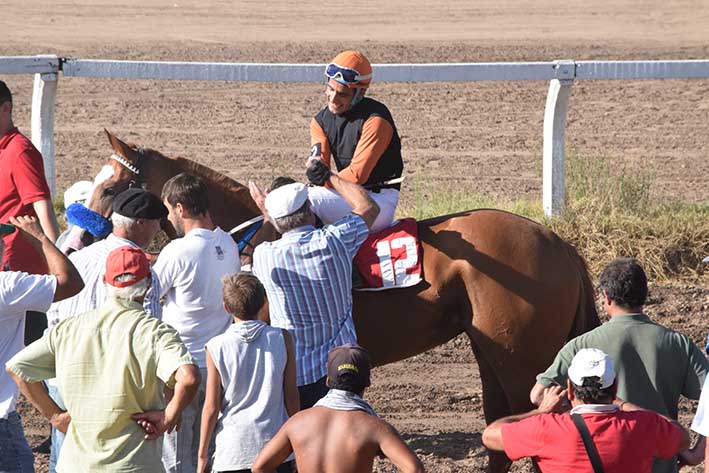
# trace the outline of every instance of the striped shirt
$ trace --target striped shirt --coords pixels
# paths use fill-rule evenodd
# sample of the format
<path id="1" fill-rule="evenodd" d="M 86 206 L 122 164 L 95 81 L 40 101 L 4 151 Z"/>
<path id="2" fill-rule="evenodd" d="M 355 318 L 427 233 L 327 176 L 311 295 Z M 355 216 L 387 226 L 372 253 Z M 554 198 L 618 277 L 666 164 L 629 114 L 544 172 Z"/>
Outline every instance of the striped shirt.
<path id="1" fill-rule="evenodd" d="M 261 243 L 253 252 L 253 272 L 265 286 L 269 302 L 271 326 L 288 329 L 295 339 L 297 377 L 296 381 L 298 386 L 314 383 L 325 376 L 327 356 L 330 348 L 357 341 L 352 315 L 352 260 L 369 233 L 367 226 L 359 215 L 350 214 L 336 222 L 318 229 L 312 226 L 303 226 L 285 233 L 279 241 Z"/>
<path id="2" fill-rule="evenodd" d="M 105 272 L 105 263 L 109 253 L 114 249 L 124 246 L 139 248 L 136 244 L 130 241 L 111 234 L 106 238 L 71 254 L 69 258 L 75 266 L 82 277 L 85 286 L 83 290 L 73 297 L 52 304 L 47 314 L 48 327 L 51 328 L 68 317 L 79 315 L 99 307 L 104 303 L 106 297 L 103 276 Z M 147 313 L 161 320 L 162 310 L 159 299 L 160 289 L 159 282 L 154 272 L 151 270 L 152 284 L 146 296 L 143 306 Z"/>

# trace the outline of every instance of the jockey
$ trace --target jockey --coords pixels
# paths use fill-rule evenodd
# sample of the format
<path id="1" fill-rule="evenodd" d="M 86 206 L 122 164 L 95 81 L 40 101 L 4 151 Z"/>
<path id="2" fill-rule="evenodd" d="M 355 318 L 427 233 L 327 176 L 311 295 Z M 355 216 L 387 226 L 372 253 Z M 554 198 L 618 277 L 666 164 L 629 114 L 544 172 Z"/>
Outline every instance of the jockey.
<path id="1" fill-rule="evenodd" d="M 310 160 L 318 159 L 330 169 L 333 162 L 340 178 L 361 185 L 367 189 L 371 197 L 380 207 L 381 211 L 372 228 L 373 232 L 386 228 L 392 223 L 399 198 L 400 180 L 389 182 L 401 177 L 403 168 L 400 139 L 391 114 L 385 105 L 364 95 L 372 80 L 372 67 L 366 57 L 359 51 L 344 51 L 336 56 L 326 68 L 325 73 L 327 77 L 326 96 L 327 105 L 311 121 L 310 127 L 312 148 Z M 309 199 L 314 213 L 326 224 L 333 223 L 353 211 L 340 195 L 330 187 L 309 187 Z"/>

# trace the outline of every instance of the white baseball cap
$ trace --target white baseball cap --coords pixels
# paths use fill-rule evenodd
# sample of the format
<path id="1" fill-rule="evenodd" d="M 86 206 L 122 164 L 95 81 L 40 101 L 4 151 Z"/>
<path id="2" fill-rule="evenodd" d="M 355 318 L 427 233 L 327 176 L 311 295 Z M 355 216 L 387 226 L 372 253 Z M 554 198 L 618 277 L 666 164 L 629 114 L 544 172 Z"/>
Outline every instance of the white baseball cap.
<path id="1" fill-rule="evenodd" d="M 583 386 L 583 378 L 594 377 L 599 377 L 602 389 L 609 387 L 614 383 L 616 374 L 615 372 L 613 360 L 601 350 L 593 348 L 580 349 L 574 357 L 568 370 L 568 377 L 576 386 Z"/>
<path id="2" fill-rule="evenodd" d="M 268 213 L 271 218 L 281 218 L 290 215 L 302 207 L 308 198 L 308 194 L 307 187 L 301 183 L 291 183 L 270 191 L 265 200 L 265 206 Z"/>
<path id="3" fill-rule="evenodd" d="M 90 181 L 77 181 L 64 192 L 64 205 L 66 209 L 72 204 L 77 202 L 84 203 L 91 195 L 93 187 L 93 183 Z"/>

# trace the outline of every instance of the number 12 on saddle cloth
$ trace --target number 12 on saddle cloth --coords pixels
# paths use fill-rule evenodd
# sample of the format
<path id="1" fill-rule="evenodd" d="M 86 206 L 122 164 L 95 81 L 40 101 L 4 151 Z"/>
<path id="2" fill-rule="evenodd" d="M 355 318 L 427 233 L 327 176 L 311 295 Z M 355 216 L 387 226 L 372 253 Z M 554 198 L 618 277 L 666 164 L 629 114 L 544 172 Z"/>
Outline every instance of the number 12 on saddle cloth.
<path id="1" fill-rule="evenodd" d="M 418 240 L 418 231 L 416 219 L 408 218 L 399 221 L 387 228 L 369 236 L 362 245 L 354 259 L 354 263 L 359 271 L 364 286 L 355 289 L 359 290 L 375 291 L 399 287 L 409 287 L 419 283 L 422 278 L 420 247 Z"/>

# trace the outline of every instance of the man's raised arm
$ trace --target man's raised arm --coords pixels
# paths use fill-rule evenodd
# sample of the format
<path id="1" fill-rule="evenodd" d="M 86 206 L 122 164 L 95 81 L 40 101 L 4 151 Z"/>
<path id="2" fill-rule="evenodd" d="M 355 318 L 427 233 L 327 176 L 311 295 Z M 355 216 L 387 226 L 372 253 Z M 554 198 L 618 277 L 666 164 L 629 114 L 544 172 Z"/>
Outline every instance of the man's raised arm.
<path id="1" fill-rule="evenodd" d="M 32 245 L 40 253 L 45 257 L 48 265 L 49 273 L 57 278 L 57 286 L 55 292 L 53 301 L 56 302 L 73 296 L 79 293 L 83 289 L 84 284 L 80 274 L 66 255 L 61 252 L 43 232 L 35 217 L 23 216 L 9 218 L 11 223 L 16 226 L 22 237 Z"/>

